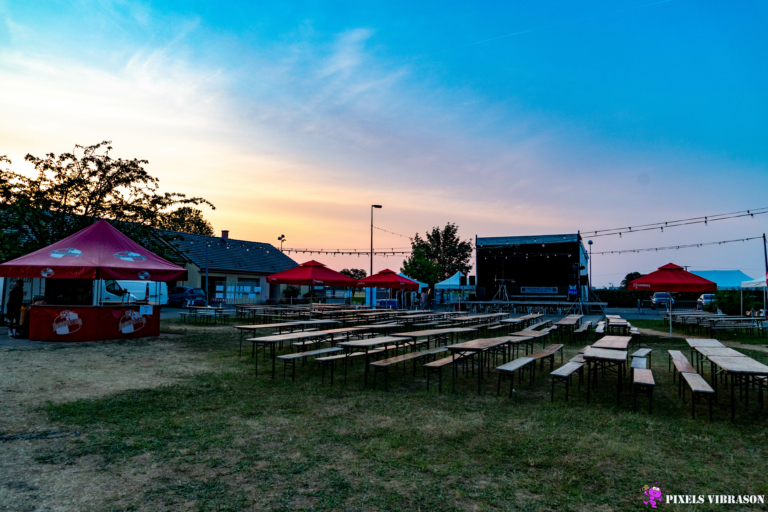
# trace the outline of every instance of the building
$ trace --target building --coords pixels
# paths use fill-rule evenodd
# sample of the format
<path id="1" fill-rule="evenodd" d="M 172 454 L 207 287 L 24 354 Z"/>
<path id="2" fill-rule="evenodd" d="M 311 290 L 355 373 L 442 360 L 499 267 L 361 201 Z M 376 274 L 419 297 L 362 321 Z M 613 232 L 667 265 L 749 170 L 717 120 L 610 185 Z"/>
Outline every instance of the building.
<path id="1" fill-rule="evenodd" d="M 476 238 L 476 263 L 477 287 L 476 291 L 478 300 L 497 300 L 520 301 L 530 300 L 543 301 L 547 300 L 558 301 L 575 300 L 579 295 L 583 301 L 588 302 L 588 255 L 579 234 L 521 236 Z"/>
<path id="2" fill-rule="evenodd" d="M 228 231 L 222 231 L 222 237 L 214 237 L 185 233 L 166 233 L 180 236 L 178 240 L 167 242 L 175 251 L 178 258 L 173 262 L 188 269 L 189 279 L 182 282 L 168 283 L 168 286 L 191 286 L 205 289 L 206 261 L 207 256 L 208 282 L 208 291 L 211 303 L 226 301 L 230 303 L 245 302 L 261 302 L 280 299 L 282 285 L 271 285 L 267 283 L 266 276 L 298 266 L 296 262 L 272 245 L 267 243 L 230 239 Z"/>

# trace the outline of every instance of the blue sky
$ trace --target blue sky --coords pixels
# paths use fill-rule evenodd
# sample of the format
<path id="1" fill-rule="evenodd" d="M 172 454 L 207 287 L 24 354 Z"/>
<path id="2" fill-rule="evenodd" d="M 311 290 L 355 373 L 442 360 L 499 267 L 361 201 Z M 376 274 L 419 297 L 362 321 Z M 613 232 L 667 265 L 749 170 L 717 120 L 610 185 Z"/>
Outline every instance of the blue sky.
<path id="1" fill-rule="evenodd" d="M 219 208 L 209 215 L 216 229 L 229 229 L 239 238 L 270 241 L 285 231 L 290 246 L 364 248 L 368 243 L 368 205 L 384 203 L 376 218 L 381 227 L 407 235 L 453 220 L 465 237 L 573 232 L 766 206 L 768 119 L 767 2 L 690 2 L 673 0 L 664 2 L 379 3 L 221 2 L 0 2 L 0 94 L 2 153 L 24 171 L 23 154 L 68 151 L 74 145 L 112 139 L 118 156 L 146 158 L 166 189 L 208 196 Z M 755 277 L 762 267 L 762 247 L 752 242 L 744 247 L 719 246 L 663 254 L 602 257 L 594 275 L 597 285 L 618 281 L 627 271 L 649 271 L 671 260 L 698 268 L 738 268 Z M 602 251 L 714 241 L 762 234 L 768 219 L 754 218 L 598 241 Z M 377 232 L 377 247 L 407 247 L 407 239 Z M 357 259 L 326 258 L 330 267 L 368 266 Z M 376 260 L 375 268 L 399 267 L 399 258 Z"/>

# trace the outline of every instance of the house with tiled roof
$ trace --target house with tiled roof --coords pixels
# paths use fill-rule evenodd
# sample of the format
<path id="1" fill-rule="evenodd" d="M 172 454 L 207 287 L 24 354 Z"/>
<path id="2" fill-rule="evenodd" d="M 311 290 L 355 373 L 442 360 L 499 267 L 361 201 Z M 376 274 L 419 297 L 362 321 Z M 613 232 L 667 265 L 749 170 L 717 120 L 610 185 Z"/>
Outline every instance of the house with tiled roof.
<path id="1" fill-rule="evenodd" d="M 248 241 L 229 238 L 229 231 L 222 231 L 222 236 L 216 237 L 184 233 L 166 232 L 176 239 L 167 242 L 175 251 L 178 256 L 175 262 L 188 270 L 188 280 L 175 282 L 175 286 L 191 286 L 206 289 L 206 268 L 208 277 L 208 291 L 211 303 L 227 301 L 228 303 L 247 302 L 261 302 L 271 299 L 280 299 L 281 285 L 271 285 L 266 282 L 266 276 L 298 266 L 296 262 L 269 243 Z"/>

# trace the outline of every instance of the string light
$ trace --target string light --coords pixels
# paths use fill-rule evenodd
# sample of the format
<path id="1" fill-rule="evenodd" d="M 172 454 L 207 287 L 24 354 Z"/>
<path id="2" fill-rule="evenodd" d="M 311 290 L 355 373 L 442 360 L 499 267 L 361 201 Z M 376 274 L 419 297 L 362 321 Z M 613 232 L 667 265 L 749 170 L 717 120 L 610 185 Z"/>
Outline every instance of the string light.
<path id="1" fill-rule="evenodd" d="M 621 238 L 622 232 L 630 232 L 634 233 L 643 231 L 652 230 L 665 227 L 675 227 L 687 225 L 704 223 L 706 225 L 711 221 L 725 220 L 730 219 L 749 216 L 753 218 L 757 215 L 768 213 L 768 206 L 762 208 L 712 215 L 670 221 L 658 222 L 632 227 L 625 227 L 581 232 L 583 236 L 588 236 L 595 237 L 616 235 L 617 233 Z"/>

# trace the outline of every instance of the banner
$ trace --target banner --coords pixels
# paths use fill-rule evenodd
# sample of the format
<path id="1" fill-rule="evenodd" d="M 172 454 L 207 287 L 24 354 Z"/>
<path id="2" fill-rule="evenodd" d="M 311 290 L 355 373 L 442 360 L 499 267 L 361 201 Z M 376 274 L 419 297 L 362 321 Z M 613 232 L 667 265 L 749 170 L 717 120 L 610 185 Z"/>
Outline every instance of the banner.
<path id="1" fill-rule="evenodd" d="M 160 326 L 160 308 L 152 308 L 149 315 L 141 314 L 140 306 L 125 306 L 119 307 L 67 306 L 32 306 L 29 333 L 31 341 L 90 341 L 124 339 L 159 336 Z"/>

